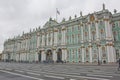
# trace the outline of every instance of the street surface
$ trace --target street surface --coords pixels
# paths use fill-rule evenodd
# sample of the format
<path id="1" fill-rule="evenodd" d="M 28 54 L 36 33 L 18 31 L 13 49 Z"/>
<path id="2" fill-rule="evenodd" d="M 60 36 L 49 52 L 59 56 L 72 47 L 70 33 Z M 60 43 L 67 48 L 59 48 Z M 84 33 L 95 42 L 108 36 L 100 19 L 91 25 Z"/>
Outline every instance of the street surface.
<path id="1" fill-rule="evenodd" d="M 30 63 L 32 64 L 28 63 L 16 63 L 0 62 L 0 80 L 120 80 L 120 71 L 117 71 L 117 66 L 116 64 L 112 65 L 99 65 L 101 66 L 95 65 L 89 65 L 73 64 L 42 64 L 38 63 L 40 64 Z"/>

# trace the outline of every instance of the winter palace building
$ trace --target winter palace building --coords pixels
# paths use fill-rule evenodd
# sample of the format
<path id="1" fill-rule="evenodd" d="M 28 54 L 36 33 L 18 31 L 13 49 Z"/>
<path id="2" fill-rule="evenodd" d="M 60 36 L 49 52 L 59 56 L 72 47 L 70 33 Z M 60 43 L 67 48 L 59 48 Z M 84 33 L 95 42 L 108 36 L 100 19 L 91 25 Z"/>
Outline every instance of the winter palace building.
<path id="1" fill-rule="evenodd" d="M 113 14 L 107 9 L 105 9 L 105 5 L 103 3 L 103 9 L 100 11 L 96 12 L 86 15 L 83 16 L 81 11 L 80 13 L 80 17 L 75 16 L 73 20 L 70 16 L 68 21 L 64 19 L 59 23 L 51 18 L 46 23 L 43 27 L 44 28 L 37 28 L 27 33 L 22 32 L 24 33 L 20 36 L 17 36 L 11 39 L 6 40 L 4 43 L 4 48 L 2 58 L 3 60 L 14 61 L 19 61 L 38 62 L 42 62 L 46 61 L 51 62 L 51 61 L 58 62 L 64 61 L 70 63 L 99 63 L 97 62 L 106 63 L 111 63 L 116 62 L 116 61 L 120 56 L 120 13 L 118 13 L 115 9 Z"/>

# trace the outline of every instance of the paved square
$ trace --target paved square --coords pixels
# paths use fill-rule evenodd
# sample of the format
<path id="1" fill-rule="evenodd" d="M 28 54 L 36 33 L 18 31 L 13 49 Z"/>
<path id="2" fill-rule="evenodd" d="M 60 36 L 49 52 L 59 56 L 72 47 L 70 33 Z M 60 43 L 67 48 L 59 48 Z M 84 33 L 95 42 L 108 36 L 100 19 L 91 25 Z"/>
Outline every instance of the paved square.
<path id="1" fill-rule="evenodd" d="M 21 63 L 8 63 L 0 62 L 0 80 L 2 79 L 3 80 L 119 80 L 120 76 L 120 71 L 117 71 L 117 65 L 103 65 L 99 66 L 95 65 L 89 65 L 73 64 L 37 64 L 33 63 L 31 64 L 27 63 L 29 64 Z"/>

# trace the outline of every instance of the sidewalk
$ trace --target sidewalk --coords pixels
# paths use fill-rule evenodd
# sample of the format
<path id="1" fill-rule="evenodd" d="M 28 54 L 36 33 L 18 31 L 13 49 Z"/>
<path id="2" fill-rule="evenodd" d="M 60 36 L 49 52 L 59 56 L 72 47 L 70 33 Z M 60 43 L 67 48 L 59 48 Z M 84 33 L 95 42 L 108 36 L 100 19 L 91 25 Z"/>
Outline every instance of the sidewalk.
<path id="1" fill-rule="evenodd" d="M 85 66 L 118 66 L 118 64 L 116 63 L 102 64 L 98 65 L 97 63 L 62 63 L 64 64 L 60 63 L 53 63 L 56 64 L 61 65 L 59 64 L 64 65 L 72 65 Z"/>

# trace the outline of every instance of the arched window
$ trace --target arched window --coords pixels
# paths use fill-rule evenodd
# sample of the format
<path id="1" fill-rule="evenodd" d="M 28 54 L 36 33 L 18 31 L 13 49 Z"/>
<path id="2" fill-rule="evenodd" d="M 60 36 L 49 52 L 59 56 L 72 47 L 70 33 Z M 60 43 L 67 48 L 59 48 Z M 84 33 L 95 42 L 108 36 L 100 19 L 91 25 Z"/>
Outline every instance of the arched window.
<path id="1" fill-rule="evenodd" d="M 115 23 L 113 23 L 112 26 L 112 28 L 115 28 Z"/>
<path id="2" fill-rule="evenodd" d="M 119 51 L 120 50 L 116 49 L 116 58 L 118 59 L 120 55 L 119 56 Z"/>
<path id="3" fill-rule="evenodd" d="M 80 34 L 78 34 L 78 43 L 80 43 Z"/>
<path id="4" fill-rule="evenodd" d="M 88 29 L 86 24 L 85 26 L 85 30 L 87 30 Z"/>
<path id="5" fill-rule="evenodd" d="M 74 31 L 74 25 L 72 28 L 72 31 Z"/>
<path id="6" fill-rule="evenodd" d="M 104 36 L 104 30 L 102 28 L 100 32 L 101 32 L 101 39 L 102 39 L 106 38 Z"/>
<path id="7" fill-rule="evenodd" d="M 80 30 L 80 26 L 78 26 L 78 30 Z"/>
<path id="8" fill-rule="evenodd" d="M 67 28 L 67 32 L 69 32 L 69 28 Z"/>
<path id="9" fill-rule="evenodd" d="M 86 48 L 86 58 L 88 58 L 89 57 L 88 48 Z"/>
<path id="10" fill-rule="evenodd" d="M 81 52 L 79 48 L 78 51 L 79 59 L 81 56 L 81 54 L 80 56 Z"/>
<path id="11" fill-rule="evenodd" d="M 86 48 L 86 54 L 88 54 L 88 48 Z"/>
<path id="12" fill-rule="evenodd" d="M 106 57 L 105 47 L 102 47 L 102 53 L 103 55 L 101 56 Z"/>
<path id="13" fill-rule="evenodd" d="M 114 41 L 117 41 L 117 37 L 118 35 L 116 31 L 113 32 L 114 37 Z"/>
<path id="14" fill-rule="evenodd" d="M 92 40 L 95 40 L 95 31 L 92 31 Z"/>
<path id="15" fill-rule="evenodd" d="M 93 22 L 92 24 L 92 28 L 95 28 L 95 24 Z"/>
<path id="16" fill-rule="evenodd" d="M 103 21 L 100 21 L 99 25 L 100 23 L 100 26 L 103 26 Z"/>
<path id="17" fill-rule="evenodd" d="M 88 32 L 85 32 L 85 35 L 84 38 L 86 42 L 88 37 Z"/>

